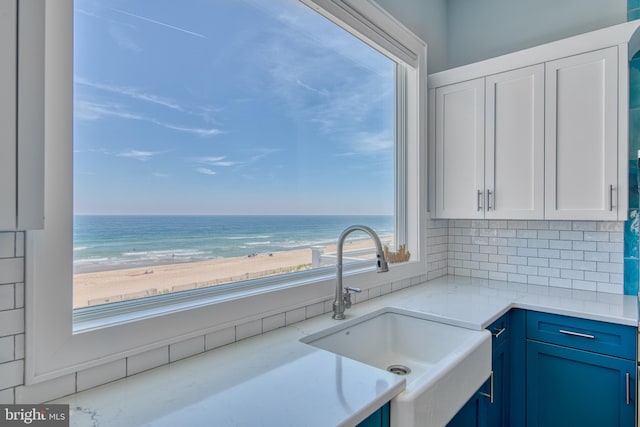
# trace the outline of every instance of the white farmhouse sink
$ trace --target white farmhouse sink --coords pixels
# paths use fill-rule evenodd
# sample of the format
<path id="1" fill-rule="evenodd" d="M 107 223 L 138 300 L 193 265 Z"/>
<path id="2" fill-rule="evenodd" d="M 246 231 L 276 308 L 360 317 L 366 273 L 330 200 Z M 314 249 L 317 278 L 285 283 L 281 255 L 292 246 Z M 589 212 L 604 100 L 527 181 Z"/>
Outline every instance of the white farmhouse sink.
<path id="1" fill-rule="evenodd" d="M 393 399 L 391 405 L 391 427 L 422 426 L 436 427 L 445 425 L 488 378 L 491 370 L 491 334 L 487 331 L 472 330 L 431 320 L 424 314 L 393 308 L 384 308 L 364 316 L 353 319 L 301 339 L 305 343 L 381 369 L 402 372 L 407 367 L 405 390 Z"/>

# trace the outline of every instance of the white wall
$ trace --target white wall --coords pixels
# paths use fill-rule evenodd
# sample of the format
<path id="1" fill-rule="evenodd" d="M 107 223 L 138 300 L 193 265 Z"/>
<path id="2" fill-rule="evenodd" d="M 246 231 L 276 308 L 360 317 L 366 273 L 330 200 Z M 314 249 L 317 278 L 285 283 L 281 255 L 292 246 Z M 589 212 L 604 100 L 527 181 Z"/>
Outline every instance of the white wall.
<path id="1" fill-rule="evenodd" d="M 590 31 L 621 23 L 626 21 L 627 0 L 447 0 L 447 34 L 448 64 L 451 68 Z M 416 3 L 420 0 L 412 0 L 405 3 Z M 420 11 L 420 15 L 429 15 L 425 12 Z M 392 3 L 394 0 L 388 0 L 384 3 Z"/>
<path id="2" fill-rule="evenodd" d="M 432 73 L 441 71 L 447 68 L 447 0 L 377 0 L 377 3 L 384 8 L 392 15 L 424 41 L 428 44 L 428 73 Z"/>

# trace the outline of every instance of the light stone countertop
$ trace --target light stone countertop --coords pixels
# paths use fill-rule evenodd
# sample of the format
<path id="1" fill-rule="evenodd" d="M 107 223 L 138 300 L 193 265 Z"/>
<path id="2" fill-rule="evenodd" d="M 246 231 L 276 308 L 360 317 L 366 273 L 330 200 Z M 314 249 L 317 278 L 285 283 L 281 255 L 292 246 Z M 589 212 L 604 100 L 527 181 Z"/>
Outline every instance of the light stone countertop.
<path id="1" fill-rule="evenodd" d="M 325 314 L 320 316 L 251 338 L 99 387 L 66 397 L 53 402 L 71 404 L 71 426 L 167 426 L 186 425 L 245 426 L 354 426 L 404 389 L 405 380 L 392 374 L 299 342 L 300 338 L 340 323 Z M 347 311 L 348 319 L 360 316 L 381 308 L 391 306 L 424 313 L 434 320 L 479 330 L 484 328 L 511 308 L 522 308 L 638 327 L 638 301 L 636 297 L 524 284 L 447 276 L 357 304 Z"/>

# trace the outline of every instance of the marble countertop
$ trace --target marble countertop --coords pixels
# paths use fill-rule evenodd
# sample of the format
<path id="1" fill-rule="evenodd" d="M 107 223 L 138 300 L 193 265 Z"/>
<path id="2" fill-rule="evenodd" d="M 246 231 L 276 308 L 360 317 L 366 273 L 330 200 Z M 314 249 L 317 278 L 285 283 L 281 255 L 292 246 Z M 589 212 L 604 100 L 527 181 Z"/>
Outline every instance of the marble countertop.
<path id="1" fill-rule="evenodd" d="M 404 389 L 405 380 L 401 377 L 301 343 L 298 339 L 339 323 L 328 314 L 320 316 L 86 391 L 53 402 L 71 404 L 71 426 L 164 426 L 187 425 L 244 426 L 274 425 L 281 426 L 354 426 Z M 447 276 L 357 304 L 347 311 L 348 319 L 390 306 L 426 313 L 434 320 L 478 330 L 482 329 L 512 308 L 521 308 L 615 323 L 636 327 L 638 323 L 638 305 L 636 297 L 505 282 Z"/>

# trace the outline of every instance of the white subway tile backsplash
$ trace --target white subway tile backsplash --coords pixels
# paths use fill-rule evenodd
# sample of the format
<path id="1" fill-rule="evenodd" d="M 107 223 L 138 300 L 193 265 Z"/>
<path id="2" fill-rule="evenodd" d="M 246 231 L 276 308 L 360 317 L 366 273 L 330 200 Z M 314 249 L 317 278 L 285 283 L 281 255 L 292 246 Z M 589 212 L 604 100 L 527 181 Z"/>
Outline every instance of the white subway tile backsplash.
<path id="1" fill-rule="evenodd" d="M 572 222 L 570 221 L 550 221 L 549 224 L 549 229 L 552 230 L 572 230 Z"/>
<path id="2" fill-rule="evenodd" d="M 23 384 L 24 360 L 16 360 L 11 362 L 1 363 L 0 366 L 0 389 L 5 389 L 10 387 L 14 387 Z"/>
<path id="3" fill-rule="evenodd" d="M 556 230 L 539 230 L 538 233 L 538 238 L 540 239 L 553 240 L 557 240 L 560 238 L 559 235 L 560 232 Z"/>
<path id="4" fill-rule="evenodd" d="M 0 364 L 11 361 L 15 360 L 14 354 L 15 354 L 14 336 L 8 336 L 0 338 Z"/>
<path id="5" fill-rule="evenodd" d="M 9 388 L 4 390 L 0 390 L 0 404 L 14 404 L 14 392 L 13 388 Z"/>
<path id="6" fill-rule="evenodd" d="M 25 232 L 16 232 L 15 249 L 15 256 L 18 257 L 24 257 L 25 255 Z"/>
<path id="7" fill-rule="evenodd" d="M 305 307 L 305 311 L 306 309 L 305 316 L 308 319 L 320 315 L 324 313 L 324 302 L 320 302 Z M 361 302 L 369 299 L 369 289 L 363 289 L 361 293 L 356 295 L 356 301 Z"/>
<path id="8" fill-rule="evenodd" d="M 449 240 L 466 243 L 448 245 L 448 273 L 474 277 L 487 277 L 496 280 L 506 280 L 539 285 L 617 293 L 623 293 L 623 222 L 565 221 L 472 221 L 450 220 L 449 225 Z M 472 245 L 468 244 L 467 236 L 472 236 Z"/>
<path id="9" fill-rule="evenodd" d="M 585 251 L 584 256 L 584 260 L 589 261 L 593 261 L 608 262 L 610 259 L 610 253 L 604 252 L 591 252 Z"/>
<path id="10" fill-rule="evenodd" d="M 0 261 L 0 284 L 4 284 L 15 283 L 24 281 L 24 258 L 2 258 Z"/>
<path id="11" fill-rule="evenodd" d="M 269 331 L 277 329 L 285 326 L 285 313 L 281 313 L 276 315 L 270 316 L 262 319 L 262 328 L 265 333 Z M 324 310 L 324 304 L 323 306 L 323 312 Z"/>
<path id="12" fill-rule="evenodd" d="M 549 244 L 549 248 L 552 249 L 564 250 L 568 250 L 572 249 L 572 243 L 571 241 L 563 240 L 550 240 Z"/>
<path id="13" fill-rule="evenodd" d="M 159 366 L 164 365 L 169 363 L 169 351 L 168 346 L 164 346 L 141 353 L 127 358 L 127 376 L 133 375 Z"/>
<path id="14" fill-rule="evenodd" d="M 571 269 L 573 265 L 571 260 L 551 259 L 549 261 L 549 266 L 553 268 L 566 269 Z"/>
<path id="15" fill-rule="evenodd" d="M 285 324 L 288 325 L 299 322 L 305 320 L 306 311 L 304 307 L 301 308 L 289 311 L 288 310 L 285 314 Z"/>
<path id="16" fill-rule="evenodd" d="M 595 222 L 581 221 L 574 221 L 572 224 L 572 228 L 573 230 L 586 231 L 596 231 L 597 229 L 597 223 Z"/>
<path id="17" fill-rule="evenodd" d="M 573 241 L 572 244 L 572 250 L 589 251 L 596 251 L 597 249 L 597 245 L 595 241 Z"/>
<path id="18" fill-rule="evenodd" d="M 14 335 L 24 333 L 24 309 L 15 309 L 13 310 L 0 311 L 0 337 L 10 335 Z"/>
<path id="19" fill-rule="evenodd" d="M 15 308 L 23 308 L 24 306 L 24 300 L 25 296 L 24 291 L 24 283 L 16 283 L 15 286 Z"/>
<path id="20" fill-rule="evenodd" d="M 212 349 L 216 348 L 232 343 L 236 341 L 236 328 L 233 326 L 205 335 L 205 349 L 208 351 Z"/>
<path id="21" fill-rule="evenodd" d="M 573 261 L 572 264 L 572 268 L 576 270 L 592 271 L 596 271 L 597 270 L 597 266 L 596 262 L 588 261 Z"/>
<path id="22" fill-rule="evenodd" d="M 242 324 L 236 326 L 236 339 L 239 340 L 247 338 L 258 335 L 262 333 L 262 319 L 258 319 L 253 321 Z M 304 313 L 304 307 L 303 310 Z"/>
<path id="23" fill-rule="evenodd" d="M 15 233 L 11 232 L 0 233 L 0 258 L 11 258 L 15 256 Z"/>
<path id="24" fill-rule="evenodd" d="M 601 242 L 605 242 L 610 241 L 610 234 L 612 233 L 604 232 L 599 232 L 594 231 L 590 232 L 585 232 L 584 235 L 584 240 L 586 241 Z"/>
<path id="25" fill-rule="evenodd" d="M 126 359 L 121 359 L 81 371 L 77 372 L 76 386 L 78 392 L 117 380 L 126 376 L 126 369 L 127 363 Z"/>
<path id="26" fill-rule="evenodd" d="M 199 336 L 190 339 L 181 341 L 170 345 L 169 348 L 169 361 L 172 362 L 192 356 L 201 353 L 205 351 L 205 336 Z"/>
<path id="27" fill-rule="evenodd" d="M 15 402 L 18 404 L 32 404 L 35 402 L 45 402 L 74 393 L 76 389 L 76 374 L 73 373 L 44 382 L 27 386 L 20 386 L 15 388 Z"/>
<path id="28" fill-rule="evenodd" d="M 7 284 L 5 285 L 0 285 L 0 310 L 7 310 L 15 308 L 15 299 L 14 288 L 15 288 L 14 284 Z"/>
<path id="29" fill-rule="evenodd" d="M 25 356 L 25 334 L 17 334 L 19 335 L 14 335 L 15 341 L 15 359 L 23 359 Z"/>

